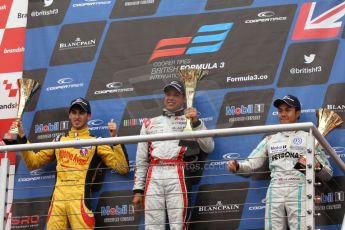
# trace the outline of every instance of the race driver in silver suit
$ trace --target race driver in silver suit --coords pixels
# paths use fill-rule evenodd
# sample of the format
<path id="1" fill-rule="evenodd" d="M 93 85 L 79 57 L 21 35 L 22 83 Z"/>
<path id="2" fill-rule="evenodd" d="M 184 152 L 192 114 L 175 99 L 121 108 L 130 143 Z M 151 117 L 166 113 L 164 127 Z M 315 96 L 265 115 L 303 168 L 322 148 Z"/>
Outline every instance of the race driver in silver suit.
<path id="1" fill-rule="evenodd" d="M 136 166 L 134 186 L 134 194 L 133 203 L 136 209 L 140 209 L 144 204 L 145 212 L 145 229 L 165 229 L 166 217 L 166 211 L 168 217 L 171 230 L 181 230 L 187 228 L 188 206 L 188 191 L 190 188 L 188 173 L 185 166 L 188 166 L 184 160 L 184 154 L 188 151 L 188 147 L 179 145 L 179 140 L 169 140 L 165 141 L 142 142 L 138 144 L 136 156 Z M 163 115 L 146 120 L 143 124 L 140 135 L 144 135 L 166 133 L 176 133 L 176 135 L 182 132 L 186 124 L 186 117 L 192 119 L 192 130 L 205 130 L 206 128 L 202 120 L 199 120 L 196 108 L 188 108 L 184 112 L 185 96 L 185 91 L 182 82 L 177 81 L 173 81 L 164 87 L 164 106 Z M 213 138 L 207 137 L 205 138 L 197 138 L 196 141 L 203 152 L 209 153 L 213 151 L 214 147 L 214 143 Z"/>
<path id="2" fill-rule="evenodd" d="M 265 137 L 253 151 L 247 159 L 241 162 L 234 160 L 228 161 L 228 168 L 230 172 L 247 174 L 252 172 L 263 166 L 266 161 L 269 161 L 269 168 L 271 172 L 271 181 L 266 196 L 265 223 L 265 229 L 287 229 L 287 225 L 292 230 L 306 229 L 305 216 L 305 174 L 294 168 L 297 162 L 305 166 L 306 160 L 302 155 L 305 155 L 307 150 L 307 139 L 308 133 L 304 131 L 290 131 L 288 132 L 281 132 Z M 285 98 L 274 100 L 274 106 L 278 108 L 278 116 L 281 124 L 297 123 L 301 113 L 301 105 L 297 97 L 288 94 Z M 328 160 L 323 152 L 318 147 L 315 152 L 315 169 L 317 178 L 326 181 L 332 177 L 333 172 Z"/>

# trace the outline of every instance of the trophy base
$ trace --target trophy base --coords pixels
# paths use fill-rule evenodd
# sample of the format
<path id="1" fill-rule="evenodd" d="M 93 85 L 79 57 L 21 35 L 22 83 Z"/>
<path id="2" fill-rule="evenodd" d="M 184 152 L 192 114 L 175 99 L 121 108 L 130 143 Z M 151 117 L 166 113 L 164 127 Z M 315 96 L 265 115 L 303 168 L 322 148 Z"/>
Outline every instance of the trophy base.
<path id="1" fill-rule="evenodd" d="M 307 167 L 299 162 L 297 162 L 294 167 L 294 169 L 296 169 L 303 173 L 304 174 L 305 174 L 306 168 Z"/>
<path id="2" fill-rule="evenodd" d="M 3 142 L 7 145 L 12 145 L 19 144 L 18 138 L 19 140 L 19 136 L 18 134 L 10 133 L 5 133 L 3 136 Z"/>

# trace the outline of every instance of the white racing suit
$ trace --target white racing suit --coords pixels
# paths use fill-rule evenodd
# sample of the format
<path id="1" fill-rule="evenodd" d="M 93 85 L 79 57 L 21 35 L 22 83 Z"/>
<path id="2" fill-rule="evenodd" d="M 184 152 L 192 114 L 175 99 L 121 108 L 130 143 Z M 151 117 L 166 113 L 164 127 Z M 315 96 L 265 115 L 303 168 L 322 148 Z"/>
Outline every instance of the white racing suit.
<path id="1" fill-rule="evenodd" d="M 263 166 L 266 161 L 269 160 L 269 168 L 271 172 L 271 181 L 266 196 L 265 225 L 265 229 L 287 229 L 286 221 L 285 217 L 287 216 L 288 225 L 291 230 L 306 229 L 305 218 L 306 214 L 305 209 L 305 174 L 293 168 L 301 154 L 306 155 L 307 149 L 307 140 L 308 132 L 302 131 L 292 132 L 283 132 L 265 137 L 253 151 L 247 159 L 239 163 L 239 167 L 237 173 L 249 173 Z M 321 164 L 321 170 L 315 173 L 319 179 L 327 181 L 332 177 L 333 173 L 332 169 L 324 153 L 318 149 L 315 150 L 315 160 Z"/>
<path id="2" fill-rule="evenodd" d="M 169 221 L 170 229 L 175 230 L 187 228 L 188 202 L 188 192 L 190 188 L 188 181 L 188 175 L 185 174 L 185 163 L 182 159 L 187 147 L 183 146 L 179 146 L 179 140 L 169 140 L 165 141 L 142 142 L 138 144 L 136 156 L 136 168 L 133 192 L 144 192 L 145 220 L 145 229 L 165 229 L 166 215 L 167 211 Z M 162 115 L 145 121 L 141 129 L 141 135 L 165 133 L 178 133 L 182 132 L 186 124 L 186 119 L 184 115 L 178 116 L 166 116 Z M 202 150 L 207 153 L 213 152 L 214 144 L 213 138 L 198 138 L 196 140 Z M 193 126 L 193 130 L 205 130 L 206 128 L 203 122 L 201 121 Z"/>

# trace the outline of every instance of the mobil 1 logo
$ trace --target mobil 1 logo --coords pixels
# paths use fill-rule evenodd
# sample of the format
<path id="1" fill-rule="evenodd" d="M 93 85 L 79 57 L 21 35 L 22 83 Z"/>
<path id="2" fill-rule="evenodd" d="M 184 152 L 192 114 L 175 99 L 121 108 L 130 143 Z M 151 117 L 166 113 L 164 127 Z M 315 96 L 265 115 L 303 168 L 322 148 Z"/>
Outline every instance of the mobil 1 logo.
<path id="1" fill-rule="evenodd" d="M 220 110 L 218 119 L 217 124 L 217 128 L 245 127 L 250 126 L 264 125 L 266 121 L 267 116 L 272 100 L 274 92 L 274 89 L 263 89 L 265 90 L 244 91 L 227 93 L 224 97 L 223 103 Z"/>
<path id="2" fill-rule="evenodd" d="M 58 108 L 60 109 L 43 110 L 36 112 L 33 120 L 29 135 L 30 142 L 48 142 L 53 140 L 56 136 L 61 135 L 65 135 L 68 131 L 70 127 L 70 123 L 68 119 L 68 109 Z"/>

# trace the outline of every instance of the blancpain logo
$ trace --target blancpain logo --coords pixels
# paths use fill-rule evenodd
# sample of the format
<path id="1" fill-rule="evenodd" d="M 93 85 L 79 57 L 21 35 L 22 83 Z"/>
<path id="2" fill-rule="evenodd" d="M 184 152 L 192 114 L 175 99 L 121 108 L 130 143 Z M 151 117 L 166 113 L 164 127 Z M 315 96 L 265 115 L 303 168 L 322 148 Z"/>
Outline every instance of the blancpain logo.
<path id="1" fill-rule="evenodd" d="M 272 11 L 265 11 L 258 13 L 257 17 L 258 16 L 260 18 L 252 19 L 245 20 L 246 25 L 247 24 L 258 23 L 262 23 L 278 21 L 283 21 L 287 20 L 287 17 L 274 17 L 276 14 Z"/>
<path id="2" fill-rule="evenodd" d="M 59 44 L 59 50 L 64 50 L 80 48 L 88 48 L 96 46 L 96 39 L 92 39 L 85 41 L 83 41 L 80 37 L 76 38 L 74 42 L 70 42 L 62 43 Z"/>
<path id="3" fill-rule="evenodd" d="M 342 104 L 338 105 L 334 104 L 329 104 L 328 106 L 327 104 L 327 109 L 339 111 L 337 112 L 344 112 L 345 110 L 345 105 L 340 105 Z"/>
<path id="4" fill-rule="evenodd" d="M 216 205 L 202 206 L 201 206 L 198 208 L 199 214 L 205 214 L 216 213 L 214 214 L 221 213 L 238 212 L 239 212 L 240 208 L 240 205 L 238 204 L 222 204 L 222 201 L 217 201 Z"/>
<path id="5" fill-rule="evenodd" d="M 312 63 L 315 59 L 316 55 L 315 54 L 311 54 L 308 56 L 309 55 L 304 55 L 304 61 L 305 59 L 304 63 L 308 64 Z"/>
<path id="6" fill-rule="evenodd" d="M 123 83 L 121 82 L 111 82 L 109 83 L 108 83 L 104 86 L 108 89 L 104 90 L 99 90 L 94 92 L 95 95 L 109 94 L 118 93 L 126 92 L 130 92 L 134 91 L 134 88 L 123 88 Z"/>
<path id="7" fill-rule="evenodd" d="M 75 81 L 71 78 L 65 77 L 67 78 L 62 78 L 56 81 L 58 85 L 49 87 L 46 88 L 47 91 L 52 91 L 68 89 L 75 88 L 79 88 L 84 86 L 84 83 L 72 83 Z"/>

